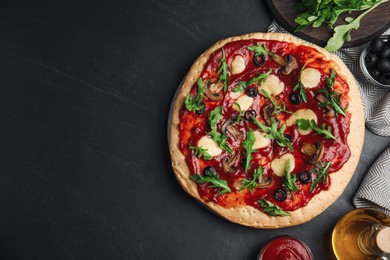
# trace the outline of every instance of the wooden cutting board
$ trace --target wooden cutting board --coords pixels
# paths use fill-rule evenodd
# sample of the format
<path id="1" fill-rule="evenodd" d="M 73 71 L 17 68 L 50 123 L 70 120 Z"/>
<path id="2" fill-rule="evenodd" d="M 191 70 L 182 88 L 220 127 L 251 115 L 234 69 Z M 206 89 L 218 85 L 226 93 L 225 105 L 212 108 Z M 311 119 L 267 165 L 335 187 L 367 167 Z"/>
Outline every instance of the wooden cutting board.
<path id="1" fill-rule="evenodd" d="M 327 41 L 332 36 L 332 31 L 328 26 L 323 24 L 318 28 L 313 28 L 309 26 L 299 32 L 293 32 L 297 26 L 294 20 L 299 13 L 294 9 L 295 4 L 300 3 L 300 0 L 266 0 L 270 9 L 274 16 L 277 22 L 281 25 L 288 31 L 296 36 L 324 47 Z M 349 47 L 362 44 L 383 33 L 386 29 L 390 27 L 390 2 L 386 2 L 373 10 L 363 17 L 360 24 L 360 29 L 351 31 L 352 40 L 348 42 L 345 42 L 343 47 Z M 354 12 L 351 14 L 340 15 L 337 24 L 341 24 L 344 18 L 348 16 L 353 17 L 357 17 L 361 12 Z"/>

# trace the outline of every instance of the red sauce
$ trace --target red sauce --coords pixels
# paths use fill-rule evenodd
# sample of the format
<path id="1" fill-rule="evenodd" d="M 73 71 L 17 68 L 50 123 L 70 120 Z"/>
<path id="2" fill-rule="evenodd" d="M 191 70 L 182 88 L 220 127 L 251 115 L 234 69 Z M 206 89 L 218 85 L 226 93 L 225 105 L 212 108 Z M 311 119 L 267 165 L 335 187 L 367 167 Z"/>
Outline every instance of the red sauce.
<path id="1" fill-rule="evenodd" d="M 258 260 L 312 260 L 313 257 L 309 248 L 301 240 L 291 237 L 286 236 L 282 236 L 274 239 L 268 242 L 263 248 L 259 254 Z"/>
<path id="2" fill-rule="evenodd" d="M 228 90 L 220 101 L 212 102 L 206 97 L 202 98 L 207 110 L 201 115 L 186 110 L 184 104 L 180 112 L 180 150 L 186 156 L 186 160 L 192 174 L 201 174 L 203 169 L 209 165 L 213 166 L 218 173 L 220 178 L 227 181 L 232 192 L 220 195 L 218 188 L 211 188 L 209 184 L 198 184 L 198 190 L 203 199 L 207 201 L 213 201 L 224 207 L 242 206 L 249 205 L 261 209 L 258 203 L 258 199 L 265 199 L 270 201 L 286 211 L 292 211 L 304 206 L 309 202 L 311 198 L 323 190 L 328 190 L 331 184 L 329 176 L 326 183 L 320 182 L 313 191 L 309 191 L 311 183 L 305 184 L 297 180 L 296 184 L 300 190 L 293 195 L 289 192 L 286 200 L 279 202 L 273 198 L 274 191 L 282 186 L 282 179 L 273 174 L 270 165 L 272 160 L 286 153 L 292 153 L 295 159 L 295 166 L 292 173 L 297 175 L 301 172 L 313 169 L 315 166 L 307 162 L 309 158 L 300 152 L 301 146 L 303 142 L 313 143 L 320 142 L 326 147 L 322 162 L 331 162 L 329 173 L 338 171 L 348 160 L 350 156 L 350 150 L 347 143 L 347 137 L 349 133 L 350 115 L 331 117 L 326 117 L 315 96 L 319 88 L 326 88 L 326 79 L 335 63 L 326 59 L 326 57 L 314 49 L 306 46 L 300 46 L 290 43 L 275 41 L 253 40 L 244 40 L 230 43 L 224 46 L 227 61 L 229 65 L 236 55 L 241 55 L 247 63 L 246 68 L 241 74 L 231 75 Z M 234 117 L 237 113 L 232 107 L 233 101 L 229 94 L 235 88 L 238 81 L 248 81 L 259 73 L 266 73 L 270 68 L 274 68 L 272 74 L 276 74 L 285 85 L 283 92 L 276 97 L 279 102 L 283 102 L 288 110 L 293 111 L 303 108 L 308 108 L 314 111 L 318 119 L 317 125 L 325 124 L 331 126 L 333 134 L 338 140 L 329 139 L 325 140 L 322 135 L 318 135 L 313 131 L 307 135 L 300 135 L 297 131 L 295 125 L 286 128 L 285 133 L 291 135 L 294 152 L 277 145 L 276 141 L 271 141 L 270 147 L 259 150 L 252 154 L 253 158 L 251 167 L 246 174 L 241 166 L 234 174 L 226 173 L 222 166 L 222 159 L 229 155 L 226 151 L 209 161 L 197 158 L 189 149 L 189 145 L 196 146 L 198 140 L 210 131 L 208 120 L 209 113 L 217 106 L 223 106 L 222 117 L 218 124 L 218 131 L 221 131 L 221 126 L 225 120 Z M 290 75 L 284 76 L 277 71 L 282 67 L 269 57 L 264 66 L 255 66 L 253 62 L 253 53 L 246 48 L 259 42 L 263 44 L 272 52 L 284 57 L 289 54 L 293 55 L 298 61 L 299 69 L 294 69 Z M 308 102 L 297 105 L 290 102 L 288 98 L 299 79 L 299 72 L 306 62 L 306 68 L 317 68 L 321 73 L 321 80 L 317 87 L 306 90 Z M 272 186 L 266 189 L 257 189 L 252 193 L 248 190 L 238 191 L 234 184 L 244 178 L 251 179 L 254 171 L 259 166 L 263 167 L 265 175 L 273 176 L 275 181 Z M 201 78 L 205 79 L 218 80 L 217 72 L 221 65 L 222 52 L 221 48 L 213 53 L 201 73 Z M 243 120 L 235 125 L 243 135 L 242 140 L 236 141 L 228 133 L 228 142 L 232 149 L 240 152 L 240 160 L 244 158 L 243 150 L 241 144 L 250 129 L 258 130 L 257 126 L 250 122 Z M 341 106 L 346 108 L 349 102 L 348 95 L 349 87 L 345 79 L 337 75 L 334 88 L 337 92 L 342 93 Z M 258 120 L 262 121 L 260 109 L 270 102 L 261 95 L 256 95 L 251 109 L 256 111 Z M 283 125 L 290 115 L 284 113 L 275 115 Z M 192 95 L 196 93 L 197 88 L 195 84 L 191 91 Z M 250 86 L 257 88 L 256 82 Z"/>

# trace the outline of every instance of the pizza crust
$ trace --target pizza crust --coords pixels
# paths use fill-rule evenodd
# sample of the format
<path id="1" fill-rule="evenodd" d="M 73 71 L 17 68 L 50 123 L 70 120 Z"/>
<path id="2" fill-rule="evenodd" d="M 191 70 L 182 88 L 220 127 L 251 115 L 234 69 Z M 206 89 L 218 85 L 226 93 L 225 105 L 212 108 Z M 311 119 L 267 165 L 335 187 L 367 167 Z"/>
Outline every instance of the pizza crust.
<path id="1" fill-rule="evenodd" d="M 329 53 L 324 49 L 299 39 L 289 34 L 277 33 L 252 33 L 244 35 L 228 38 L 218 42 L 203 53 L 193 64 L 176 98 L 173 108 L 169 145 L 173 169 L 176 177 L 183 189 L 190 195 L 219 215 L 235 223 L 256 228 L 269 229 L 279 228 L 298 225 L 306 222 L 312 219 L 321 213 L 331 205 L 342 194 L 354 173 L 360 157 L 364 139 L 364 117 L 362 103 L 356 82 L 352 74 L 340 58 L 333 54 Z M 222 207 L 215 203 L 203 201 L 198 192 L 196 183 L 190 179 L 190 171 L 186 163 L 184 155 L 180 151 L 178 146 L 180 137 L 179 127 L 179 112 L 184 102 L 185 97 L 200 76 L 204 66 L 213 52 L 230 42 L 248 39 L 271 40 L 290 42 L 299 45 L 311 47 L 323 54 L 327 60 L 333 60 L 333 67 L 338 75 L 345 78 L 349 86 L 349 105 L 347 110 L 351 115 L 350 128 L 350 132 L 347 139 L 351 153 L 351 157 L 349 159 L 338 172 L 330 173 L 331 183 L 330 190 L 325 190 L 314 196 L 307 205 L 294 211 L 290 212 L 290 216 L 283 217 L 279 216 L 270 216 L 255 208 L 250 206 L 226 208 Z"/>

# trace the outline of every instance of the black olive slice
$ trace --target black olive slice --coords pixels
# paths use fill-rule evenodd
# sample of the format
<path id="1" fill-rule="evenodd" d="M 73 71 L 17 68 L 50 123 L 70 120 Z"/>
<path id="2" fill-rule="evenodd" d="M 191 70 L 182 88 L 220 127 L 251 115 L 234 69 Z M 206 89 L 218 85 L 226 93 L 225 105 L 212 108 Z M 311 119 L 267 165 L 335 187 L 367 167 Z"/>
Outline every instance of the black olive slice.
<path id="1" fill-rule="evenodd" d="M 253 121 L 252 120 L 251 116 L 256 117 L 256 112 L 253 110 L 247 110 L 244 114 L 244 116 L 245 120 L 249 121 Z"/>
<path id="2" fill-rule="evenodd" d="M 246 91 L 246 95 L 253 98 L 257 96 L 258 92 L 258 90 L 254 88 L 250 88 Z"/>
<path id="3" fill-rule="evenodd" d="M 390 72 L 390 59 L 388 58 L 384 58 L 382 59 L 378 62 L 377 67 L 381 72 Z"/>
<path id="4" fill-rule="evenodd" d="M 287 192 L 283 189 L 277 189 L 274 194 L 274 198 L 278 201 L 284 201 L 287 197 Z"/>
<path id="5" fill-rule="evenodd" d="M 296 92 L 292 92 L 289 97 L 289 101 L 292 103 L 297 105 L 301 103 L 302 102 L 302 98 L 300 94 Z"/>
<path id="6" fill-rule="evenodd" d="M 381 83 L 386 85 L 390 85 L 390 72 L 383 74 L 380 79 L 380 81 Z"/>
<path id="7" fill-rule="evenodd" d="M 378 56 L 374 53 L 370 52 L 366 55 L 365 60 L 365 65 L 368 67 L 370 67 L 376 64 L 378 60 Z"/>
<path id="8" fill-rule="evenodd" d="M 195 113 L 200 115 L 204 113 L 206 109 L 206 107 L 204 103 L 202 102 L 203 107 L 201 107 L 203 108 L 199 110 L 195 110 Z"/>
<path id="9" fill-rule="evenodd" d="M 311 182 L 312 178 L 311 173 L 307 171 L 304 171 L 300 173 L 299 176 L 299 180 L 303 183 L 307 184 Z"/>
<path id="10" fill-rule="evenodd" d="M 256 55 L 253 57 L 253 61 L 256 66 L 262 66 L 264 65 L 266 61 L 266 57 L 263 55 L 257 55 L 256 57 Z"/>
<path id="11" fill-rule="evenodd" d="M 384 42 L 382 38 L 376 37 L 378 38 L 373 39 L 371 43 L 370 44 L 370 48 L 373 52 L 377 53 L 381 51 L 384 45 Z"/>
<path id="12" fill-rule="evenodd" d="M 284 134 L 284 138 L 285 136 L 292 144 L 292 136 L 288 134 Z"/>
<path id="13" fill-rule="evenodd" d="M 388 45 L 384 45 L 386 46 L 383 46 L 382 50 L 378 54 L 379 57 L 382 58 L 390 57 L 390 46 Z"/>
<path id="14" fill-rule="evenodd" d="M 369 72 L 372 77 L 377 80 L 379 80 L 382 74 L 380 70 L 375 67 L 374 67 L 370 69 L 369 68 Z"/>
<path id="15" fill-rule="evenodd" d="M 212 173 L 210 174 L 216 175 L 216 173 L 215 169 L 211 166 L 208 166 L 204 168 L 203 171 L 203 176 L 207 176 L 207 173 Z"/>

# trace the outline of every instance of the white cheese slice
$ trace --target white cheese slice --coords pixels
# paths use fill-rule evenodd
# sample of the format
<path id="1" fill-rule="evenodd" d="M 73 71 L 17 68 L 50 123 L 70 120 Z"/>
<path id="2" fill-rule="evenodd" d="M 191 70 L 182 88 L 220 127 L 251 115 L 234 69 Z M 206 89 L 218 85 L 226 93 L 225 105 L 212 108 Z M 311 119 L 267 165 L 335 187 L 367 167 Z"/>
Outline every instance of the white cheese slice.
<path id="1" fill-rule="evenodd" d="M 263 148 L 268 147 L 271 141 L 269 138 L 265 137 L 266 133 L 263 133 L 259 131 L 254 131 L 255 141 L 253 147 L 253 149 L 258 149 Z"/>
<path id="2" fill-rule="evenodd" d="M 294 125 L 296 122 L 296 120 L 301 119 L 314 120 L 317 124 L 318 118 L 317 120 L 317 115 L 310 109 L 300 109 L 296 111 L 295 111 L 293 115 L 291 115 L 289 119 L 286 121 L 286 125 L 289 126 Z M 302 135 L 306 135 L 310 133 L 313 130 L 304 130 L 297 128 L 298 132 Z"/>
<path id="3" fill-rule="evenodd" d="M 242 95 L 242 92 L 235 92 L 231 91 L 229 95 L 231 99 L 236 99 Z"/>
<path id="4" fill-rule="evenodd" d="M 312 88 L 316 87 L 319 83 L 320 82 L 321 74 L 317 69 L 311 68 L 307 68 L 303 70 L 301 76 L 301 82 L 304 86 L 306 88 Z"/>
<path id="5" fill-rule="evenodd" d="M 238 104 L 239 104 L 240 107 L 242 111 L 246 111 L 253 103 L 253 98 L 250 97 L 246 95 L 244 95 L 240 97 L 234 102 Z M 238 111 L 239 111 L 239 107 L 235 104 L 234 103 L 233 108 Z"/>
<path id="6" fill-rule="evenodd" d="M 207 150 L 207 153 L 214 157 L 220 155 L 222 152 L 222 150 L 216 142 L 211 139 L 212 138 L 208 136 L 204 136 L 199 140 L 197 146 Z"/>
<path id="7" fill-rule="evenodd" d="M 292 172 L 295 166 L 295 160 L 292 154 L 288 153 L 283 155 L 279 158 L 275 158 L 271 163 L 271 168 L 276 175 L 282 177 L 284 176 L 286 171 L 287 167 L 288 160 L 290 160 L 290 167 Z"/>
<path id="8" fill-rule="evenodd" d="M 284 83 L 275 75 L 272 74 L 268 76 L 266 80 L 262 82 L 258 88 L 260 94 L 261 92 L 262 88 L 272 95 L 275 96 L 279 94 L 283 91 L 284 87 Z"/>
<path id="9" fill-rule="evenodd" d="M 234 74 L 238 74 L 244 71 L 246 67 L 245 61 L 243 57 L 239 55 L 238 55 L 236 56 L 235 56 L 231 64 L 231 73 Z"/>

